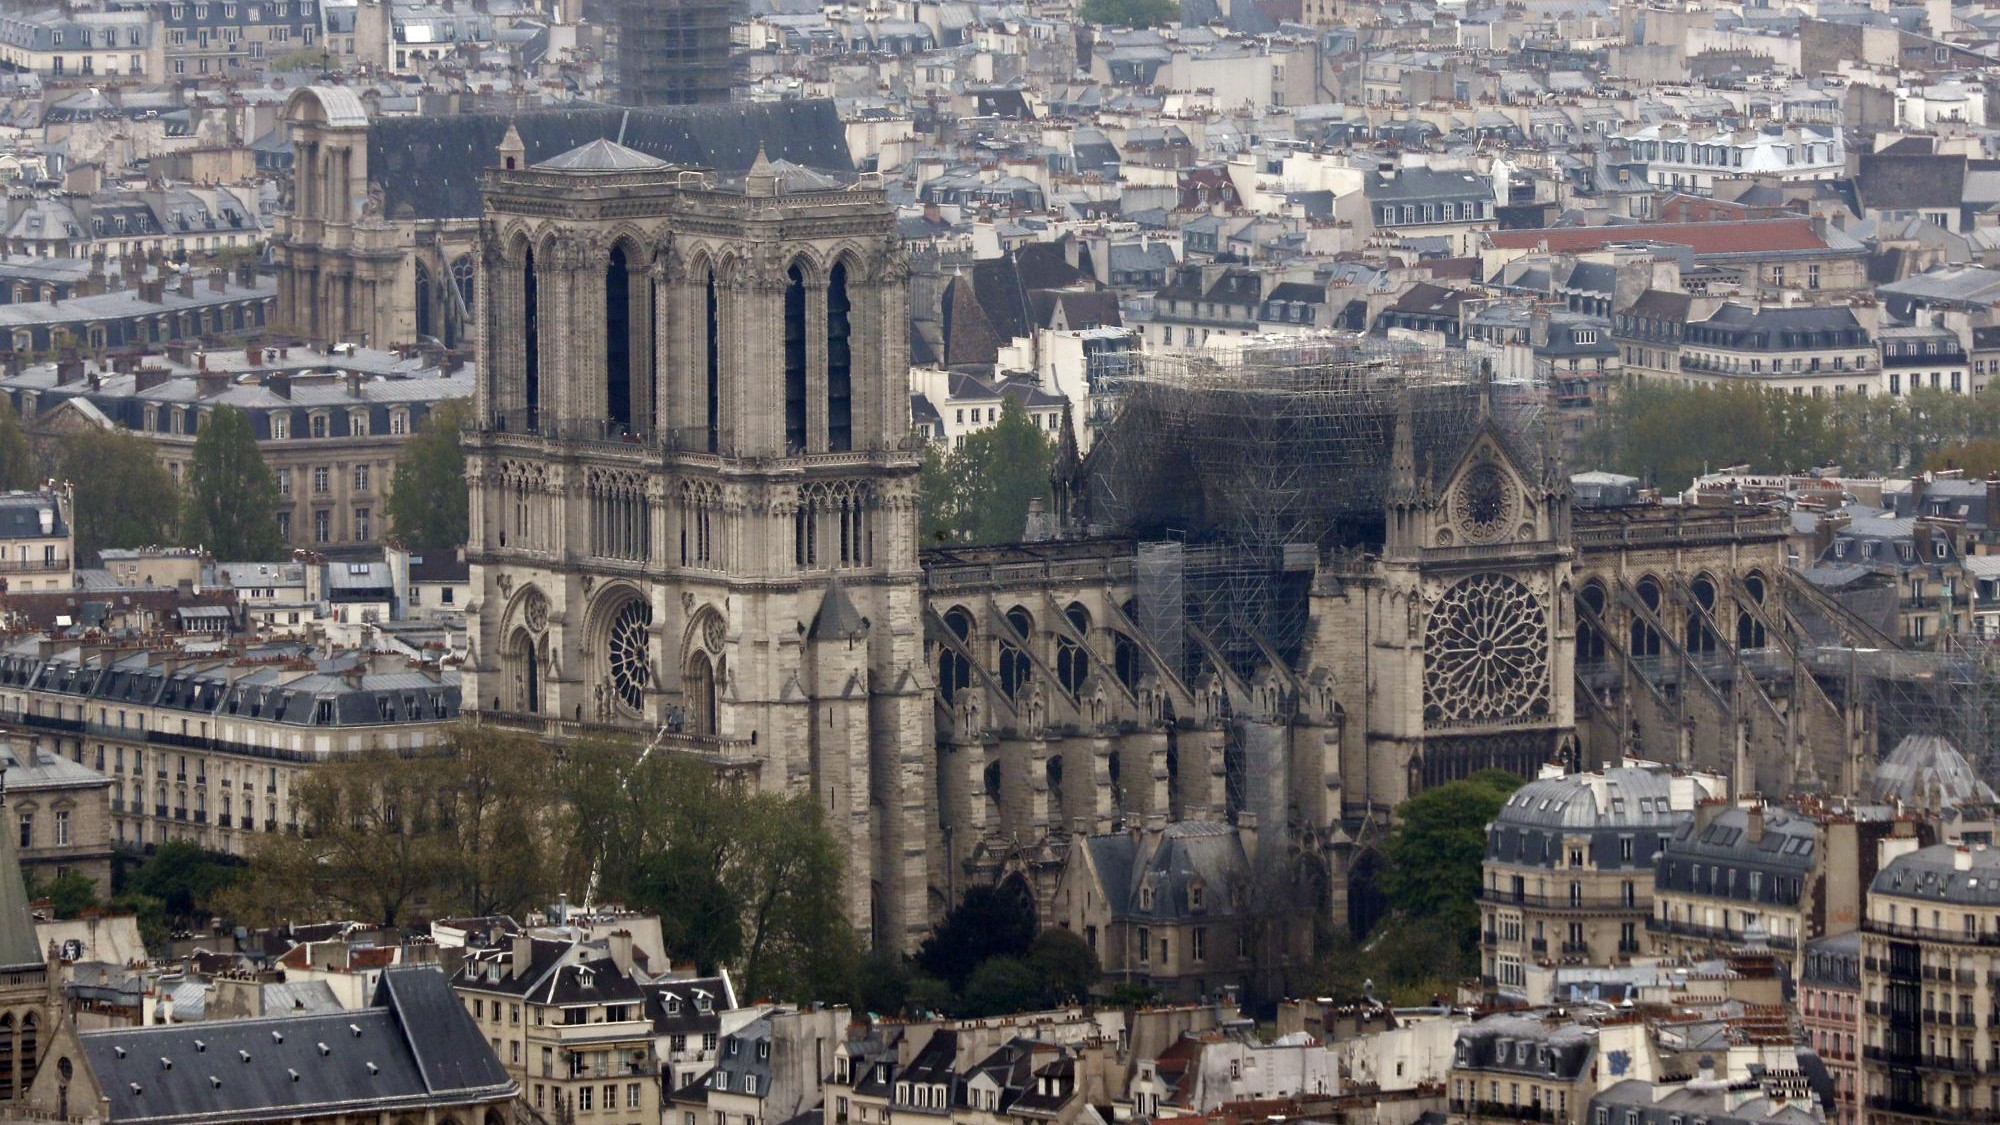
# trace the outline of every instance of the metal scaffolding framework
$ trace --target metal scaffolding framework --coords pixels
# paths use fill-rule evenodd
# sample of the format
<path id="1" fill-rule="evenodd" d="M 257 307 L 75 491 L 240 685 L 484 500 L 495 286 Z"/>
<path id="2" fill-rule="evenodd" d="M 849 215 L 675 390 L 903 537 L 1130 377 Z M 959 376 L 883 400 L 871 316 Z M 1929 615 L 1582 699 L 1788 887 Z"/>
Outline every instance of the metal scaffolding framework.
<path id="1" fill-rule="evenodd" d="M 1294 665 L 1308 620 L 1306 597 L 1322 552 L 1380 550 L 1397 417 L 1407 407 L 1420 477 L 1449 473 L 1480 424 L 1482 393 L 1505 434 L 1520 437 L 1539 470 L 1542 387 L 1489 383 L 1464 350 L 1428 348 L 1341 333 L 1245 339 L 1197 353 L 1146 356 L 1123 384 L 1118 412 L 1084 464 L 1084 516 L 1095 530 L 1173 545 L 1156 562 L 1161 581 L 1142 585 L 1139 610 L 1150 620 L 1185 619 L 1240 676 L 1274 656 Z M 1177 647 L 1191 675 L 1214 661 L 1204 644 Z"/>
<path id="2" fill-rule="evenodd" d="M 1821 647 L 1812 656 L 1813 673 L 1837 699 L 1864 709 L 1872 736 L 1871 763 L 1882 758 L 1911 736 L 1939 736 L 1951 743 L 1989 784 L 2000 782 L 2000 641 L 1970 635 L 1948 634 L 1939 638 L 1934 651 L 1909 651 L 1851 645 Z"/>
<path id="3" fill-rule="evenodd" d="M 632 106 L 705 104 L 730 100 L 733 7 L 729 0 L 608 0 L 615 15 L 613 61 L 622 101 Z"/>

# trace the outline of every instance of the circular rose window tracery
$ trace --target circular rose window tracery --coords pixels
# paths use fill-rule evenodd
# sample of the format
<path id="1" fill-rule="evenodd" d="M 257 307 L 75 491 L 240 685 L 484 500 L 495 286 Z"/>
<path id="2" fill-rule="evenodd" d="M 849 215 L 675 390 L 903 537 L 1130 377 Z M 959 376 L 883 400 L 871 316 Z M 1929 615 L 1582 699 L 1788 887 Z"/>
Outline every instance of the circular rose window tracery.
<path id="1" fill-rule="evenodd" d="M 1431 725 L 1458 725 L 1545 717 L 1549 711 L 1549 689 L 1547 617 L 1540 600 L 1522 583 L 1506 575 L 1482 574 L 1463 579 L 1449 589 L 1427 615 L 1425 631 L 1425 720 Z"/>
<path id="2" fill-rule="evenodd" d="M 1512 529 L 1519 511 L 1519 498 L 1501 470 L 1494 464 L 1484 463 L 1470 468 L 1450 497 L 1450 517 L 1467 541 L 1475 543 L 1491 542 Z"/>
<path id="3" fill-rule="evenodd" d="M 612 689 L 620 703 L 632 711 L 643 711 L 643 694 L 650 681 L 649 629 L 652 622 L 652 613 L 648 602 L 636 598 L 622 605 L 611 620 L 607 641 L 607 651 Z"/>

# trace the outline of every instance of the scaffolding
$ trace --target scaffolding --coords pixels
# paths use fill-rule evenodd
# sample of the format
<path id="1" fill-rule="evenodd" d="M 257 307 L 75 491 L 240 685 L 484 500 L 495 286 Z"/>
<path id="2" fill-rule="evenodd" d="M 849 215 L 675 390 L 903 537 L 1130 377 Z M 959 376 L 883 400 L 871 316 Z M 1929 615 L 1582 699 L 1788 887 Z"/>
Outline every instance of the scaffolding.
<path id="1" fill-rule="evenodd" d="M 633 107 L 700 104 L 730 101 L 732 79 L 731 62 L 733 7 L 729 0 L 608 0 L 615 17 L 612 58 L 622 101 Z"/>
<path id="2" fill-rule="evenodd" d="M 1380 550 L 1397 417 L 1408 412 L 1419 477 L 1437 478 L 1454 467 L 1488 409 L 1516 450 L 1527 450 L 1530 472 L 1542 469 L 1539 420 L 1546 389 L 1533 384 L 1491 384 L 1466 352 L 1333 332 L 1297 336 L 1255 337 L 1189 354 L 1144 355 L 1124 382 L 1117 412 L 1083 467 L 1083 515 L 1093 530 L 1173 545 L 1150 568 L 1158 581 L 1140 583 L 1139 610 L 1146 621 L 1181 621 L 1195 628 L 1188 644 L 1166 630 L 1161 651 L 1179 651 L 1191 676 L 1210 663 L 1212 647 L 1240 676 L 1275 657 L 1295 667 L 1309 618 L 1306 600 L 1322 553 Z"/>
<path id="3" fill-rule="evenodd" d="M 1868 716 L 1872 746 L 1868 748 L 1870 767 L 1910 737 L 1937 736 L 1949 742 L 1988 784 L 2000 783 L 2000 641 L 1970 634 L 1945 634 L 1929 652 L 1870 647 L 1856 644 L 1822 646 L 1812 651 L 1812 671 L 1833 697 Z"/>

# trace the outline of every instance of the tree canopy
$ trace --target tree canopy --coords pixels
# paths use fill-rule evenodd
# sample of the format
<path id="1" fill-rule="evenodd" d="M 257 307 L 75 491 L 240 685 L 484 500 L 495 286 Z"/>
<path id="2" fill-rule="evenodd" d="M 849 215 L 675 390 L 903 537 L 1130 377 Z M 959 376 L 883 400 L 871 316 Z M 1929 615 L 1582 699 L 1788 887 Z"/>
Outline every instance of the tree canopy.
<path id="1" fill-rule="evenodd" d="M 1167 25 L 1178 21 L 1182 15 L 1179 5 L 1172 0 L 1085 0 L 1078 10 L 1078 17 L 1085 22 L 1106 26 L 1140 29 Z"/>
<path id="2" fill-rule="evenodd" d="M 0 490 L 25 490 L 37 487 L 40 483 L 29 444 L 20 420 L 9 398 L 0 394 Z"/>
<path id="3" fill-rule="evenodd" d="M 1397 822 L 1385 844 L 1385 888 L 1392 908 L 1468 945 L 1479 928 L 1477 898 L 1486 843 L 1486 827 L 1523 779 L 1506 771 L 1488 770 L 1426 790 L 1411 798 L 1397 809 Z"/>
<path id="4" fill-rule="evenodd" d="M 961 447 L 948 453 L 934 446 L 926 454 L 922 482 L 924 493 L 921 535 L 925 544 L 982 545 L 1020 540 L 1032 499 L 1048 501 L 1055 446 L 1016 398 L 1005 397 L 997 423 L 966 436 Z"/>
<path id="5" fill-rule="evenodd" d="M 556 751 L 538 739 L 468 725 L 453 732 L 442 752 L 430 756 L 363 755 L 321 765 L 294 792 L 293 812 L 301 831 L 260 838 L 249 879 L 230 896 L 241 920 L 259 922 L 336 913 L 390 925 L 444 916 L 523 912 L 546 904 L 558 890 L 584 888 L 597 870 L 597 897 L 659 914 L 669 955 L 709 970 L 728 965 L 750 995 L 809 1000 L 850 998 L 859 950 L 842 898 L 845 861 L 814 800 L 742 791 L 717 779 L 710 765 L 682 755 L 656 753 L 637 765 L 637 749 L 622 743 L 579 741 Z"/>
<path id="6" fill-rule="evenodd" d="M 189 464 L 185 513 L 182 520 L 183 537 L 189 544 L 203 547 L 220 561 L 268 560 L 279 557 L 286 550 L 276 519 L 279 496 L 276 480 L 259 449 L 248 414 L 225 404 L 203 418 Z"/>
<path id="7" fill-rule="evenodd" d="M 466 461 L 460 437 L 471 416 L 467 400 L 450 400 L 437 404 L 402 449 L 392 480 L 392 492 L 385 509 L 395 534 L 407 548 L 418 550 L 452 550 L 465 546 L 469 537 L 469 497 L 465 477 Z"/>
<path id="8" fill-rule="evenodd" d="M 1967 396 L 1926 388 L 1901 396 L 1798 397 L 1751 385 L 1731 384 L 1685 388 L 1654 382 L 1638 382 L 1619 388 L 1602 424 L 1584 443 L 1586 461 L 1643 478 L 1664 489 L 1683 489 L 1700 473 L 1742 464 L 1757 472 L 1789 472 L 1834 465 L 1851 472 L 1882 474 L 1940 468 L 1955 459 L 1969 471 L 1986 464 L 1977 445 L 2000 432 L 2000 389 Z"/>
<path id="9" fill-rule="evenodd" d="M 62 443 L 58 475 L 74 486 L 72 517 L 78 561 L 91 560 L 104 548 L 131 548 L 174 543 L 175 518 L 181 506 L 179 491 L 156 459 L 154 445 L 142 436 L 116 430 L 93 430 L 72 435 Z"/>

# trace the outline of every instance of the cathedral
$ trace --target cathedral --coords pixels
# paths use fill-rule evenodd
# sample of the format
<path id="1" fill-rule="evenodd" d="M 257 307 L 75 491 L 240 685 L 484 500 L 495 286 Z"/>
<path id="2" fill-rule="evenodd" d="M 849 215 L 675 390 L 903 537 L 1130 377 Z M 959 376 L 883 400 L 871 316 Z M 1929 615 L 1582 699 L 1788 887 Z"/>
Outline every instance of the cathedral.
<path id="1" fill-rule="evenodd" d="M 814 793 L 846 847 L 852 922 L 878 942 L 912 945 L 967 887 L 1019 874 L 1045 896 L 1065 852 L 1078 838 L 1179 821 L 1227 822 L 1294 873 L 1326 920 L 1354 919 L 1372 845 L 1410 794 L 1487 767 L 1528 774 L 1552 759 L 1585 769 L 1632 754 L 1731 773 L 1740 789 L 1775 793 L 1851 782 L 1867 735 L 1792 659 L 1811 643 L 1787 581 L 1785 518 L 1749 508 L 1581 507 L 1522 395 L 1452 357 L 1334 341 L 1132 387 L 1126 426 L 1081 462 L 1064 440 L 1048 534 L 1007 547 L 919 549 L 921 450 L 908 413 L 908 276 L 883 191 L 761 155 L 741 174 L 673 164 L 602 138 L 531 164 L 511 131 L 484 182 L 479 244 L 477 429 L 468 435 L 474 599 L 467 693 L 483 719 L 565 737 L 609 731 L 703 758 L 767 791 Z"/>

